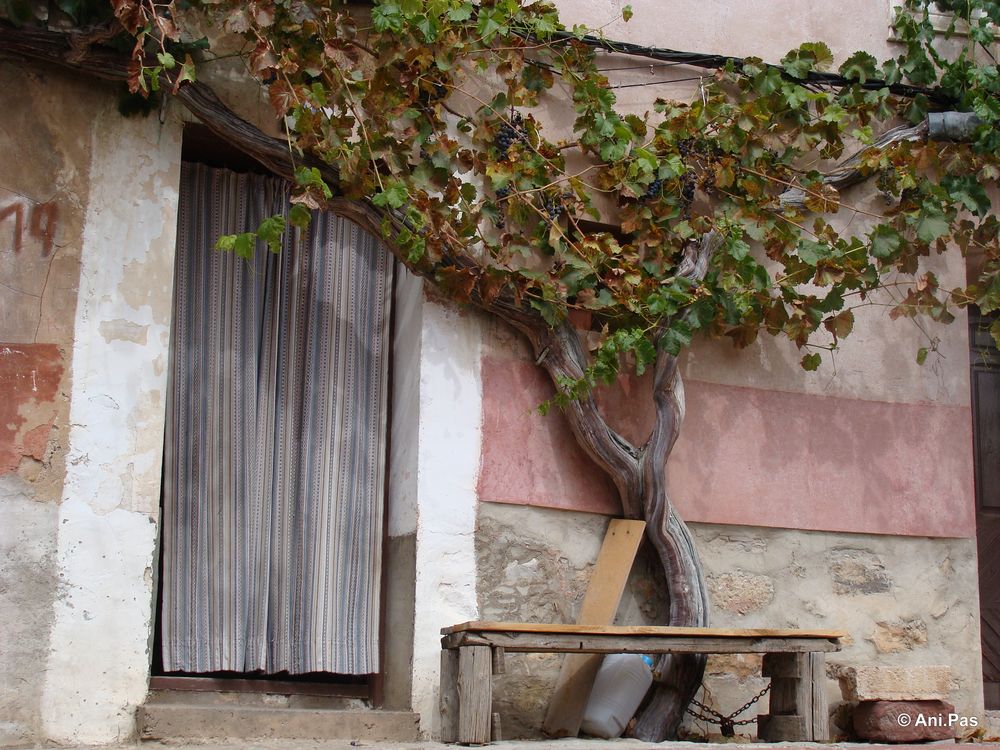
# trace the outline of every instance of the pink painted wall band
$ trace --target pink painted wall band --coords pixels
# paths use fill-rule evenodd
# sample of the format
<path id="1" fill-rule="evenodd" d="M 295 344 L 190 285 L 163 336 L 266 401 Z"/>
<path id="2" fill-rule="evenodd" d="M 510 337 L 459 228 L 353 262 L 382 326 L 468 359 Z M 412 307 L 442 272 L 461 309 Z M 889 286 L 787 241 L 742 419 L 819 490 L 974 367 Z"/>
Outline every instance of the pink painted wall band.
<path id="1" fill-rule="evenodd" d="M 853 400 L 687 381 L 687 416 L 668 467 L 668 480 L 677 510 L 688 521 L 832 531 L 959 538 L 975 537 L 971 418 L 969 407 Z M 561 414 L 539 415 L 535 409 L 551 392 L 543 374 L 530 363 L 486 356 L 482 365 L 484 417 L 479 497 L 483 501 L 531 505 L 616 515 L 621 511 L 613 485 L 575 443 Z M 642 415 L 626 415 L 624 429 L 633 438 L 641 433 Z M 618 396 L 618 405 L 631 401 Z"/>

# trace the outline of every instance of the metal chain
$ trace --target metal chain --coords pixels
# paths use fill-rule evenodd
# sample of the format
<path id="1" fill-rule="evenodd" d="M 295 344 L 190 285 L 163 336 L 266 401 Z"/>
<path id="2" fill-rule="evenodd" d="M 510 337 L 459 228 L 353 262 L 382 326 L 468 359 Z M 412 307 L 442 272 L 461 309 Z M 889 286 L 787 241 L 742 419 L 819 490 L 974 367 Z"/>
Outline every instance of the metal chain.
<path id="1" fill-rule="evenodd" d="M 771 690 L 770 682 L 767 686 L 740 708 L 726 716 L 695 699 L 690 700 L 701 711 L 696 711 L 688 706 L 687 713 L 700 720 L 715 724 L 719 724 L 724 737 L 735 737 L 735 726 L 747 725 L 756 721 L 756 717 L 738 721 L 734 719 L 755 704 Z"/>

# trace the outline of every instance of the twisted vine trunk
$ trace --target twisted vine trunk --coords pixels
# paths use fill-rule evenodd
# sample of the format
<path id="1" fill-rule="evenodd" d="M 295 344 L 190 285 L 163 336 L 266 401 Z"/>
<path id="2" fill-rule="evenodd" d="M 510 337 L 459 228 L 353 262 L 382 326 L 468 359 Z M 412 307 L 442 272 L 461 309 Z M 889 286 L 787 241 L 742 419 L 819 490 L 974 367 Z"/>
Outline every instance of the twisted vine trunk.
<path id="1" fill-rule="evenodd" d="M 668 625 L 680 626 L 708 626 L 708 597 L 700 561 L 688 528 L 672 507 L 665 479 L 665 465 L 678 435 L 684 412 L 683 386 L 674 357 L 661 352 L 657 362 L 654 385 L 656 419 L 651 437 L 644 447 L 642 459 L 643 483 L 642 514 L 647 523 L 647 537 L 653 546 L 666 574 L 669 603 Z M 662 656 L 658 668 L 660 677 L 650 700 L 640 715 L 631 735 L 637 738 L 656 742 L 675 737 L 686 709 L 701 684 L 706 660 L 704 655 L 678 655 Z"/>
<path id="2" fill-rule="evenodd" d="M 683 386 L 674 357 L 662 351 L 657 360 L 654 383 L 655 424 L 647 443 L 635 448 L 607 424 L 592 395 L 573 402 L 565 411 L 577 439 L 594 461 L 606 471 L 618 488 L 625 517 L 645 519 L 646 537 L 656 554 L 665 575 L 669 607 L 666 626 L 704 626 L 708 624 L 708 599 L 700 562 L 688 528 L 673 509 L 667 489 L 664 472 L 666 461 L 678 435 L 684 411 Z M 699 655 L 664 655 L 657 666 L 658 679 L 631 735 L 645 741 L 658 742 L 675 736 L 687 707 L 701 683 L 706 657 Z M 554 330 L 517 325 L 532 343 L 538 361 L 556 384 L 563 377 L 577 378 L 583 373 L 583 355 L 577 334 L 567 322 Z"/>
<path id="3" fill-rule="evenodd" d="M 666 625 L 696 627 L 708 625 L 708 596 L 699 558 L 687 526 L 674 510 L 666 487 L 665 464 L 677 439 L 684 414 L 684 393 L 676 358 L 660 349 L 655 368 L 653 390 L 655 421 L 649 439 L 640 447 L 633 446 L 609 426 L 591 393 L 569 404 L 565 412 L 577 440 L 595 462 L 607 472 L 618 489 L 625 517 L 646 520 L 646 536 L 657 556 L 666 578 L 669 607 Z M 633 737 L 654 742 L 675 737 L 684 712 L 700 685 L 706 664 L 704 655 L 664 655 L 658 665 L 659 679 L 633 730 Z M 566 378 L 578 380 L 584 373 L 586 358 L 577 333 L 567 320 L 554 329 L 508 310 L 495 311 L 522 332 L 531 343 L 538 363 L 546 370 L 555 385 Z M 688 248 L 678 273 L 692 279 L 701 279 L 720 239 L 712 232 Z"/>

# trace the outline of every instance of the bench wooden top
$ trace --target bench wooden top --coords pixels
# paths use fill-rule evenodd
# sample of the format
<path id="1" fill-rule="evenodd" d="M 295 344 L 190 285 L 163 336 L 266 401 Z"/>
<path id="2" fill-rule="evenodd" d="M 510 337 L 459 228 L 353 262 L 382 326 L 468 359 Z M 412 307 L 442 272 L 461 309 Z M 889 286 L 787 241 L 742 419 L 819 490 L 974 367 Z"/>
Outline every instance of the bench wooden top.
<path id="1" fill-rule="evenodd" d="M 512 633 L 629 636 L 651 636 L 704 637 L 716 639 L 735 639 L 758 638 L 778 639 L 783 638 L 808 639 L 837 639 L 845 637 L 847 632 L 839 630 L 800 629 L 769 629 L 763 628 L 751 629 L 651 626 L 605 626 L 564 624 L 483 621 L 470 621 L 441 629 L 442 636 L 462 632 L 493 633 L 503 632 Z"/>

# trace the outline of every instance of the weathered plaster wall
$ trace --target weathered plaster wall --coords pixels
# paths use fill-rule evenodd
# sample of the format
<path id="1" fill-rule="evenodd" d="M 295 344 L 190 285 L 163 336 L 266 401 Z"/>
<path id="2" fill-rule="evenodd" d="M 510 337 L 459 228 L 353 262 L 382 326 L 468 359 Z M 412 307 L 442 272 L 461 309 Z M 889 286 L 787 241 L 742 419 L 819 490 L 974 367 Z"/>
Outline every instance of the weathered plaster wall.
<path id="1" fill-rule="evenodd" d="M 476 487 L 481 439 L 481 388 L 480 375 L 481 321 L 478 315 L 426 300 L 422 304 L 417 485 L 416 530 L 416 562 L 412 704 L 421 717 L 421 728 L 425 733 L 436 734 L 439 722 L 437 705 L 441 626 L 477 618 L 474 536 L 476 520 Z"/>
<path id="2" fill-rule="evenodd" d="M 72 79 L 47 71 L 22 71 L 7 62 L 0 63 L 0 238 L 0 745 L 25 742 L 40 736 L 41 674 L 48 651 L 58 579 L 54 567 L 59 500 L 63 483 L 68 420 L 73 321 L 65 312 L 75 307 L 82 229 L 87 201 L 90 141 L 88 128 L 64 127 L 63 123 L 88 123 L 100 107 L 99 91 L 75 89 Z"/>
<path id="3" fill-rule="evenodd" d="M 117 113 L 114 88 L 53 71 L 0 64 L 0 137 L 6 157 L 0 167 L 0 587 L 0 745 L 33 741 L 106 742 L 131 735 L 134 707 L 144 697 L 148 672 L 153 554 L 162 444 L 162 416 L 170 309 L 180 126 L 172 117 L 125 120 Z"/>
<path id="4" fill-rule="evenodd" d="M 125 739 L 134 731 L 134 709 L 145 697 L 148 676 L 156 525 L 159 503 L 164 404 L 172 298 L 181 122 L 168 113 L 163 124 L 155 117 L 123 120 L 109 96 L 91 123 L 90 197 L 83 236 L 79 297 L 74 320 L 73 379 L 66 478 L 59 513 L 56 566 L 60 587 L 44 680 L 43 717 L 46 738 L 61 742 L 99 743 Z"/>
<path id="5" fill-rule="evenodd" d="M 982 716 L 982 687 L 976 676 L 980 663 L 978 619 L 966 604 L 977 596 L 975 545 L 973 540 L 930 539 L 692 524 L 692 530 L 704 563 L 712 601 L 711 624 L 722 627 L 810 627 L 843 629 L 849 633 L 842 652 L 827 656 L 830 664 L 951 665 L 953 678 L 950 699 L 961 714 Z M 574 621 L 606 528 L 606 519 L 593 514 L 485 503 L 480 508 L 476 543 L 480 616 L 487 620 Z M 507 674 L 495 678 L 496 703 L 505 737 L 536 737 L 561 663 L 557 655 L 507 655 Z M 760 677 L 759 657 L 711 657 L 706 682 L 710 696 L 698 698 L 726 714 L 738 708 L 766 684 Z M 664 607 L 646 561 L 641 558 L 618 613 L 619 624 L 654 623 Z M 840 694 L 835 680 L 827 681 L 831 712 L 839 715 Z M 689 719 L 686 730 L 703 736 L 707 728 Z M 755 726 L 740 730 L 753 737 Z M 766 698 L 758 711 L 766 713 Z"/>

